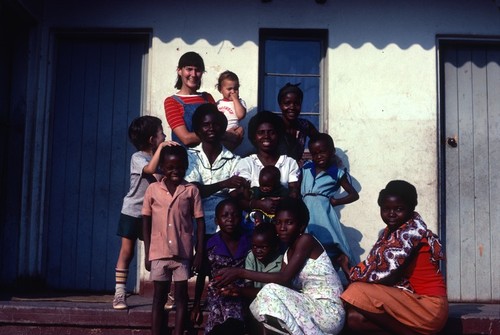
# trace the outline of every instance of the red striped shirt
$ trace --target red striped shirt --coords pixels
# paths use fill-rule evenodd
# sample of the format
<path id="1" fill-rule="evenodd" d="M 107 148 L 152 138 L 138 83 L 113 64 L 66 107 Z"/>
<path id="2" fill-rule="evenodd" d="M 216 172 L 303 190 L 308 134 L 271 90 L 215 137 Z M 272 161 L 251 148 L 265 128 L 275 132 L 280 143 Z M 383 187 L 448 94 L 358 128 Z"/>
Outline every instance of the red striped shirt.
<path id="1" fill-rule="evenodd" d="M 171 96 L 170 96 L 165 99 L 164 104 L 165 113 L 167 121 L 171 129 L 177 128 L 177 127 L 185 125 L 184 119 L 183 117 L 184 113 L 184 109 L 182 105 Z M 215 104 L 214 98 L 208 93 L 204 92 L 205 98 L 202 96 L 202 92 L 196 95 L 175 95 L 179 98 L 186 104 L 198 104 L 206 102 L 205 97 L 209 103 Z"/>

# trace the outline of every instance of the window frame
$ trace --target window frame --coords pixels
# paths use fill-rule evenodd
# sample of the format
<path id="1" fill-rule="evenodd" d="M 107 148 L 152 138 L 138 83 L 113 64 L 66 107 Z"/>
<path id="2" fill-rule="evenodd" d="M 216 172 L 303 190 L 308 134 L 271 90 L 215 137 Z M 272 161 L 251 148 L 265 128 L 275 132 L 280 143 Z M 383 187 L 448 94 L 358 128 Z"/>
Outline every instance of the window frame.
<path id="1" fill-rule="evenodd" d="M 259 31 L 259 51 L 258 104 L 259 110 L 263 110 L 264 103 L 265 81 L 266 74 L 265 73 L 265 56 L 266 52 L 265 47 L 266 41 L 271 40 L 310 41 L 318 41 L 320 45 L 319 84 L 318 131 L 324 132 L 328 123 L 328 115 L 326 109 L 327 103 L 327 74 L 326 70 L 328 33 L 328 29 L 284 29 L 262 28 Z"/>

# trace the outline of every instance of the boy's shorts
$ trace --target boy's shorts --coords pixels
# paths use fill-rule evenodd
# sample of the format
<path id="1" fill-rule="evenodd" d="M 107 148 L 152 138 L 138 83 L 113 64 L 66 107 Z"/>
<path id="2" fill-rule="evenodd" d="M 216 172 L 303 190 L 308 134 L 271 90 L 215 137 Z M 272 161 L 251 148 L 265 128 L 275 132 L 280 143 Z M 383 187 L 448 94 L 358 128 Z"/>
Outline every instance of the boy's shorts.
<path id="1" fill-rule="evenodd" d="M 153 281 L 187 281 L 189 278 L 189 268 L 190 264 L 189 260 L 168 258 L 162 259 L 152 260 L 151 263 L 150 280 Z"/>
<path id="2" fill-rule="evenodd" d="M 134 240 L 138 239 L 143 240 L 142 221 L 141 217 L 137 218 L 121 213 L 120 216 L 117 234 L 119 236 Z"/>

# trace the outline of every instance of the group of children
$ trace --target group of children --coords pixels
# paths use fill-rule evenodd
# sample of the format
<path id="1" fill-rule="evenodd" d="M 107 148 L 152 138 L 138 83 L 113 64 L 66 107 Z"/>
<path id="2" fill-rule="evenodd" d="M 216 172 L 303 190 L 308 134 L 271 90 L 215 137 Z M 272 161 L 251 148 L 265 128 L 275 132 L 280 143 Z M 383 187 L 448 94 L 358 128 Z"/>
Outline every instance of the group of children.
<path id="1" fill-rule="evenodd" d="M 143 116 L 134 120 L 130 126 L 129 133 L 130 138 L 138 150 L 131 158 L 131 188 L 124 200 L 123 210 L 120 218 L 118 235 L 122 236 L 122 246 L 116 270 L 117 277 L 115 298 L 112 305 L 116 309 L 127 309 L 125 286 L 129 265 L 133 255 L 136 238 L 143 239 L 145 248 L 145 268 L 152 273 L 150 277 L 154 284 L 154 294 L 152 306 L 152 334 L 161 334 L 164 323 L 164 308 L 170 288 L 170 283 L 175 281 L 176 320 L 174 333 L 183 334 L 187 317 L 187 280 L 201 269 L 203 256 L 208 258 L 211 279 L 208 289 L 208 308 L 211 312 L 206 326 L 207 332 L 225 334 L 229 328 L 243 334 L 244 304 L 241 299 L 235 299 L 233 295 L 226 297 L 222 296 L 213 284 L 218 270 L 227 267 L 247 267 L 259 271 L 280 271 L 281 257 L 274 227 L 269 223 L 259 225 L 252 235 L 242 229 L 242 212 L 236 200 L 229 198 L 218 203 L 215 212 L 215 223 L 220 231 L 203 244 L 205 229 L 204 214 L 200 192 L 194 184 L 187 183 L 184 179 L 188 165 L 187 149 L 173 142 L 165 141 L 160 119 L 149 116 Z M 191 315 L 192 320 L 199 323 L 201 317 L 200 300 L 196 300 Z M 255 287 L 253 283 L 241 281 L 230 286 L 233 291 L 238 287 Z M 197 234 L 194 259 L 192 237 L 195 230 Z M 135 212 L 127 209 L 135 206 Z M 250 291 L 246 296 L 256 295 Z M 196 224 L 194 228 L 193 218 Z"/>
<path id="2" fill-rule="evenodd" d="M 183 334 L 188 316 L 193 323 L 202 323 L 201 294 L 196 295 L 190 317 L 187 308 L 187 280 L 195 274 L 208 274 L 207 307 L 209 314 L 205 327 L 206 334 L 262 334 L 265 328 L 275 333 L 308 334 L 338 334 L 344 326 L 345 311 L 341 296 L 344 289 L 336 272 L 341 268 L 347 280 L 360 281 L 359 268 L 356 264 L 334 207 L 354 202 L 359 198 L 347 172 L 336 155 L 333 139 L 328 135 L 317 131 L 312 124 L 299 120 L 303 92 L 295 85 L 286 84 L 277 95 L 285 130 L 284 141 L 289 143 L 290 156 L 301 161 L 307 136 L 311 160 L 301 164 L 300 196 L 290 197 L 289 190 L 281 184 L 281 170 L 271 164 L 260 169 L 258 187 L 249 187 L 249 183 L 234 188 L 230 196 L 219 199 L 210 222 L 206 222 L 200 186 L 186 181 L 185 177 L 190 163 L 186 147 L 200 144 L 200 131 L 192 127 L 206 127 L 202 136 L 216 136 L 213 124 L 190 121 L 203 102 L 216 103 L 209 93 L 197 94 L 204 66 L 192 52 L 178 62 L 178 95 L 166 99 L 165 108 L 174 139 L 181 143 L 166 141 L 160 119 L 150 116 L 142 116 L 133 121 L 129 129 L 129 136 L 137 151 L 131 159 L 131 188 L 124 200 L 118 233 L 123 238 L 116 269 L 116 287 L 113 308 L 127 309 L 125 286 L 130 262 L 133 257 L 136 239 L 144 239 L 145 265 L 154 283 L 152 314 L 152 335 L 159 335 L 165 326 L 164 307 L 173 280 L 176 311 L 174 334 Z M 244 132 L 238 122 L 246 115 L 246 106 L 239 96 L 239 79 L 234 73 L 227 71 L 220 75 L 217 87 L 223 96 L 216 106 L 227 118 L 227 127 L 221 141 L 231 151 L 240 143 Z M 263 198 L 273 198 L 278 205 L 270 212 L 251 207 L 252 202 Z M 352 301 L 342 297 L 350 309 L 384 329 Z M 408 214 L 394 225 L 396 231 L 412 217 Z M 209 226 L 216 223 L 215 231 L 206 236 L 205 223 Z M 245 216 L 240 203 L 242 198 L 249 204 Z M 339 198 L 337 192 L 341 187 L 346 193 Z M 395 220 L 383 219 L 388 226 Z M 196 98 L 181 97 L 196 93 Z"/>

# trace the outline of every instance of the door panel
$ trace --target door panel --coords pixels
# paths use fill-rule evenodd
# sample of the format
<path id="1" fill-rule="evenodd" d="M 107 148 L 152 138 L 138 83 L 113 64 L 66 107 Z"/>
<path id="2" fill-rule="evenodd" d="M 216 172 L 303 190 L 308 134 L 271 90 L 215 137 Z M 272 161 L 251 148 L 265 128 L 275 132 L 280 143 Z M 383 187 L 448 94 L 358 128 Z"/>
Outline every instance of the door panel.
<path id="1" fill-rule="evenodd" d="M 0 8 L 0 68 L 0 205 L 0 287 L 5 287 L 14 283 L 19 274 L 19 261 L 21 257 L 19 253 L 22 215 L 22 197 L 24 156 L 26 120 L 29 102 L 27 84 L 29 76 L 28 63 L 31 56 L 29 43 L 31 26 L 26 24 L 27 18 L 13 9 L 8 2 L 2 2 Z"/>
<path id="2" fill-rule="evenodd" d="M 140 115 L 143 59 L 147 51 L 147 38 L 100 37 L 95 35 L 90 37 L 61 36 L 57 39 L 54 83 L 53 108 L 51 116 L 51 150 L 49 160 L 47 243 L 46 280 L 50 287 L 62 289 L 95 290 L 112 290 L 114 286 L 114 270 L 121 240 L 115 235 L 122 201 L 129 187 L 129 160 L 134 149 L 128 141 L 128 126 L 131 120 Z M 135 265 L 131 264 L 129 283 L 135 283 Z"/>
<path id="3" fill-rule="evenodd" d="M 445 195 L 447 267 L 446 268 L 449 299 L 453 301 L 477 301 L 488 302 L 500 299 L 499 285 L 500 279 L 498 270 L 500 253 L 497 243 L 491 243 L 500 230 L 499 179 L 500 159 L 499 155 L 500 143 L 499 139 L 500 103 L 500 46 L 491 44 L 478 45 L 468 44 L 443 44 L 440 53 L 441 57 L 444 125 Z"/>

